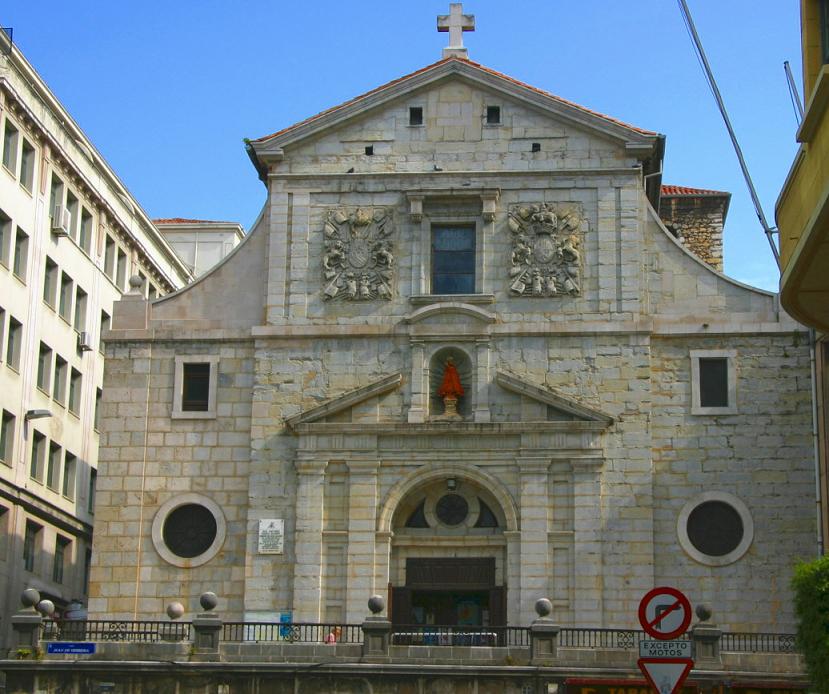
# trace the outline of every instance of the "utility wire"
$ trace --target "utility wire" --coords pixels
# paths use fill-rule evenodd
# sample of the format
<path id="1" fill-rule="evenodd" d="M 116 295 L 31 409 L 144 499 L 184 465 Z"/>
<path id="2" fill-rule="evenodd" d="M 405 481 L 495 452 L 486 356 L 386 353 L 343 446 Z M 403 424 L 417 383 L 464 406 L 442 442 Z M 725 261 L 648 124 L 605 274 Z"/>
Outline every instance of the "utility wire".
<path id="1" fill-rule="evenodd" d="M 766 236 L 778 267 L 780 269 L 780 259 L 779 252 L 773 238 L 775 230 L 768 224 L 735 133 L 700 40 L 685 0 L 678 0 L 681 14 L 696 50 L 697 57 L 702 67 L 709 87 L 715 99 L 726 126 L 734 148 L 758 218 Z"/>

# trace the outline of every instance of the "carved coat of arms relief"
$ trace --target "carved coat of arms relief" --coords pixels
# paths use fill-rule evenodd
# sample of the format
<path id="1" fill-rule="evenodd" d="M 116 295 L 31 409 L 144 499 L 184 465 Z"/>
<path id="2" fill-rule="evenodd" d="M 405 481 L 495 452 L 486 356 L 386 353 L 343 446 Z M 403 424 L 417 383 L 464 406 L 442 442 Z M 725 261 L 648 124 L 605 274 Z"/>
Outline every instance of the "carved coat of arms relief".
<path id="1" fill-rule="evenodd" d="M 328 300 L 361 301 L 391 299 L 395 261 L 390 237 L 393 231 L 391 214 L 386 208 L 338 208 L 327 213 L 323 227 L 324 243 L 322 262 L 323 282 L 323 299 Z"/>
<path id="2" fill-rule="evenodd" d="M 581 239 L 582 215 L 574 206 L 559 206 L 547 203 L 513 206 L 509 211 L 508 224 L 511 236 L 511 258 L 509 272 L 509 292 L 515 296 L 548 297 L 563 295 L 578 295 L 581 290 Z"/>

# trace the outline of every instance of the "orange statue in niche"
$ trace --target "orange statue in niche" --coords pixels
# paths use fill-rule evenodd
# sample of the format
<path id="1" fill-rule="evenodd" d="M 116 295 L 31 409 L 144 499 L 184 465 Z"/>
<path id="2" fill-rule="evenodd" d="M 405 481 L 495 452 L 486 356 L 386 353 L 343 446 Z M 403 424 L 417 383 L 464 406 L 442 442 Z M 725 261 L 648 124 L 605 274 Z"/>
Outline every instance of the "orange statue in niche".
<path id="1" fill-rule="evenodd" d="M 437 393 L 438 397 L 447 397 L 456 399 L 464 394 L 464 390 L 461 384 L 459 375 L 451 357 L 449 357 L 446 362 L 442 383 Z"/>
<path id="2" fill-rule="evenodd" d="M 444 412 L 440 419 L 463 419 L 457 410 L 457 399 L 465 393 L 457 370 L 453 363 L 452 358 L 447 358 L 443 377 L 441 385 L 436 394 L 443 399 L 444 405 Z"/>

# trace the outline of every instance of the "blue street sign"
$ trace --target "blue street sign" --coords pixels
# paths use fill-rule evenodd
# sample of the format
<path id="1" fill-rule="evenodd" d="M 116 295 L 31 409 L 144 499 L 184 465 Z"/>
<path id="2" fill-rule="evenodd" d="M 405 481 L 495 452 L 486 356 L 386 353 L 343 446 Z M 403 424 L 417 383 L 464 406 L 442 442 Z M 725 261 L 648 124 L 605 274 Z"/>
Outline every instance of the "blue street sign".
<path id="1" fill-rule="evenodd" d="M 95 650 L 96 644 L 92 642 L 49 642 L 47 645 L 47 654 L 94 654 Z"/>

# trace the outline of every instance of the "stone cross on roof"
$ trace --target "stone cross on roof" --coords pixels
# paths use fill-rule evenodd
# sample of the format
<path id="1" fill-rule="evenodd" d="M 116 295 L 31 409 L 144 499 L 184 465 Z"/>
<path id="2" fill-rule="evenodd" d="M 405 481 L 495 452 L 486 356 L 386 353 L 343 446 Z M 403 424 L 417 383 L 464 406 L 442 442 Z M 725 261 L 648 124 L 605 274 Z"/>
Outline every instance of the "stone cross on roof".
<path id="1" fill-rule="evenodd" d="M 441 15 L 437 17 L 437 26 L 438 32 L 449 32 L 449 46 L 443 49 L 442 57 L 445 58 L 452 56 L 456 57 L 467 58 L 467 50 L 463 43 L 462 31 L 475 31 L 475 19 L 474 15 L 463 15 L 462 3 L 450 3 L 450 15 Z"/>

